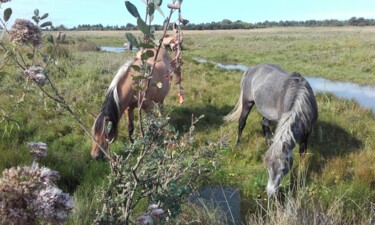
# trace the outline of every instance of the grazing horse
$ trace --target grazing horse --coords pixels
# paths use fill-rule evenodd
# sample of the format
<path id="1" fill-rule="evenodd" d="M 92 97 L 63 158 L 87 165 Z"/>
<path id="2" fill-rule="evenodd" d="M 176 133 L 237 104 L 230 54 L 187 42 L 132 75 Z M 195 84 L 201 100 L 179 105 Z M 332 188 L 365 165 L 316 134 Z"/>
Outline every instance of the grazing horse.
<path id="1" fill-rule="evenodd" d="M 299 73 L 289 73 L 276 65 L 268 64 L 263 64 L 249 68 L 244 74 L 241 83 L 241 90 L 239 99 L 237 104 L 233 111 L 224 118 L 227 121 L 239 119 L 237 144 L 239 143 L 242 132 L 246 124 L 246 120 L 252 108 L 255 104 L 263 117 L 261 124 L 266 137 L 269 148 L 265 154 L 264 161 L 267 166 L 269 177 L 266 190 L 269 196 L 273 195 L 278 191 L 281 180 L 288 173 L 291 168 L 293 163 L 292 152 L 296 142 L 300 145 L 299 151 L 301 155 L 306 151 L 308 138 L 314 124 L 318 117 L 318 110 L 317 105 L 313 91 L 308 82 Z M 273 139 L 271 141 L 271 132 L 270 121 L 277 121 L 277 125 Z"/>
<path id="2" fill-rule="evenodd" d="M 102 105 L 100 113 L 96 118 L 92 130 L 92 134 L 96 141 L 94 142 L 92 147 L 91 156 L 95 159 L 103 157 L 103 153 L 100 149 L 97 143 L 99 143 L 103 149 L 108 149 L 108 142 L 115 140 L 118 134 L 118 123 L 123 113 L 127 114 L 127 118 L 129 137 L 130 141 L 132 141 L 131 137 L 134 130 L 134 108 L 138 106 L 137 91 L 132 88 L 133 84 L 140 81 L 132 78 L 141 74 L 132 68 L 132 65 L 140 66 L 142 62 L 140 58 L 140 51 L 134 60 L 128 61 L 121 67 L 112 81 L 106 93 L 105 99 Z M 147 114 L 152 110 L 154 103 L 162 104 L 170 89 L 170 84 L 172 72 L 171 63 L 171 58 L 167 51 L 162 47 L 159 52 L 150 82 L 150 84 L 161 83 L 161 87 L 158 85 L 150 85 L 146 92 L 142 108 Z M 152 67 L 153 61 L 153 57 L 147 61 Z M 156 54 L 156 49 L 154 49 L 154 54 Z"/>

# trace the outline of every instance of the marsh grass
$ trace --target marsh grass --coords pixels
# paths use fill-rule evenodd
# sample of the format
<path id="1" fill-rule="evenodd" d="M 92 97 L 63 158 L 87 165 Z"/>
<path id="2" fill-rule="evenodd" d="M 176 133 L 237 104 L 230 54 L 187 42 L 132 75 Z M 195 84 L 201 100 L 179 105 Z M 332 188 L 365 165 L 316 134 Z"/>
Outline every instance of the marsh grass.
<path id="1" fill-rule="evenodd" d="M 260 125 L 261 116 L 255 107 L 249 116 L 241 144 L 237 148 L 234 144 L 237 133 L 237 123 L 224 123 L 222 117 L 229 113 L 237 102 L 242 72 L 221 70 L 212 65 L 197 63 L 190 58 L 195 57 L 225 63 L 251 65 L 259 63 L 275 63 L 291 71 L 297 71 L 306 76 L 322 76 L 328 79 L 357 82 L 363 84 L 375 84 L 374 71 L 374 39 L 375 28 L 292 28 L 278 28 L 228 32 L 217 31 L 185 32 L 183 83 L 187 102 L 180 106 L 177 100 L 177 88 L 175 84 L 165 102 L 164 113 L 171 117 L 172 125 L 182 132 L 187 131 L 192 115 L 205 115 L 195 127 L 196 139 L 200 145 L 224 137 L 230 138 L 231 149 L 221 154 L 220 167 L 207 183 L 231 185 L 241 190 L 244 206 L 242 214 L 249 217 L 250 222 L 272 222 L 305 210 L 307 220 L 323 217 L 322 221 L 345 221 L 369 224 L 369 218 L 373 217 L 375 197 L 375 113 L 361 107 L 355 102 L 341 99 L 329 94 L 317 94 L 319 117 L 310 139 L 308 148 L 309 160 L 303 189 L 297 193 L 288 190 L 296 181 L 296 175 L 284 179 L 282 186 L 286 191 L 290 212 L 286 215 L 285 210 L 268 212 L 268 218 L 256 216 L 257 210 L 266 203 L 265 187 L 267 180 L 267 174 L 262 159 L 267 147 Z M 59 105 L 48 100 L 32 85 L 25 86 L 25 82 L 18 71 L 10 71 L 11 76 L 2 78 L 0 105 L 5 110 L 10 110 L 16 98 L 26 93 L 24 101 L 12 116 L 16 122 L 0 122 L 0 171 L 13 166 L 30 164 L 33 160 L 26 147 L 28 141 L 41 141 L 48 144 L 48 157 L 39 163 L 59 172 L 62 176 L 59 186 L 73 194 L 76 201 L 76 210 L 68 224 L 90 224 L 95 215 L 95 210 L 101 207 L 96 200 L 97 190 L 106 182 L 105 178 L 109 171 L 108 163 L 92 161 L 89 152 L 91 142 L 81 129 Z M 68 102 L 88 127 L 92 127 L 93 119 L 90 113 L 97 113 L 103 101 L 106 89 L 119 67 L 128 59 L 132 57 L 132 53 L 113 53 L 93 51 L 78 51 L 76 44 L 85 41 L 100 46 L 121 46 L 125 39 L 123 32 L 68 32 L 69 44 L 65 45 L 68 57 L 63 57 L 59 62 L 55 71 L 51 71 L 52 77 Z M 125 147 L 128 140 L 123 118 L 120 125 L 119 136 L 113 147 L 117 151 Z M 181 221 L 192 222 L 194 217 L 201 218 L 199 209 L 192 209 L 192 213 L 182 214 Z M 296 174 L 300 164 L 296 150 L 294 157 L 296 162 L 292 173 Z"/>
<path id="2" fill-rule="evenodd" d="M 327 78 L 333 80 L 341 80 L 350 81 L 362 84 L 375 84 L 375 78 L 373 74 L 375 70 L 374 64 L 375 50 L 375 30 L 373 27 L 363 28 L 347 27 L 343 28 L 320 28 L 278 28 L 231 31 L 212 31 L 190 32 L 188 30 L 186 35 L 189 39 L 186 43 L 188 51 L 184 54 L 193 57 L 229 64 L 233 64 L 252 65 L 264 63 L 272 63 L 277 64 L 290 71 L 297 71 L 306 76 L 317 76 Z"/>

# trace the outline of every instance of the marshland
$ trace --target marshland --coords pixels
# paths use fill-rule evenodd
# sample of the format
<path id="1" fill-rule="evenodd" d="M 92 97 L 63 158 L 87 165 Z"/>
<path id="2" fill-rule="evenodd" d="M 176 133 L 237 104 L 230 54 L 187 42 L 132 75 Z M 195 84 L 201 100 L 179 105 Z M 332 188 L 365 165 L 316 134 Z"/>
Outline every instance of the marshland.
<path id="1" fill-rule="evenodd" d="M 373 224 L 375 219 L 375 111 L 362 107 L 357 101 L 342 98 L 326 92 L 315 92 L 319 112 L 319 117 L 313 128 L 305 158 L 299 160 L 298 149 L 294 151 L 295 164 L 281 184 L 285 197 L 283 204 L 267 207 L 268 201 L 265 189 L 267 182 L 267 171 L 263 161 L 264 154 L 268 148 L 260 124 L 262 117 L 255 107 L 250 114 L 239 145 L 235 146 L 238 122 L 224 122 L 223 117 L 232 110 L 238 99 L 243 71 L 223 69 L 212 63 L 199 63 L 195 58 L 224 64 L 249 66 L 266 63 L 276 64 L 291 72 L 295 71 L 308 78 L 324 78 L 328 80 L 375 86 L 375 27 L 295 28 L 272 28 L 245 30 L 205 31 L 184 31 L 182 83 L 186 99 L 184 104 L 180 105 L 177 98 L 177 86 L 172 84 L 172 88 L 165 100 L 163 114 L 169 117 L 171 126 L 180 133 L 189 132 L 193 117 L 204 115 L 194 126 L 195 147 L 220 140 L 226 143 L 226 148 L 218 153 L 215 169 L 211 171 L 209 177 L 197 185 L 202 188 L 208 185 L 221 187 L 228 186 L 240 192 L 240 207 L 241 223 L 247 224 Z M 28 165 L 34 162 L 26 143 L 40 140 L 48 145 L 48 155 L 38 163 L 61 173 L 58 187 L 73 196 L 75 204 L 74 212 L 69 217 L 68 224 L 91 224 L 101 206 L 98 190 L 108 184 L 109 162 L 92 160 L 90 154 L 92 140 L 63 108 L 60 104 L 50 100 L 34 85 L 26 84 L 19 71 L 13 70 L 1 78 L 0 101 L 3 120 L 0 124 L 0 171 L 12 167 Z M 115 52 L 99 51 L 100 46 L 122 47 L 125 41 L 125 31 L 66 31 L 66 41 L 58 48 L 59 61 L 51 72 L 51 78 L 73 110 L 88 128 L 94 123 L 91 113 L 97 114 L 104 100 L 106 91 L 118 69 L 128 59 L 134 57 L 134 52 Z M 200 210 L 186 200 L 178 217 L 170 221 L 171 224 L 213 224 L 226 213 L 212 206 L 207 206 Z M 127 130 L 124 117 L 120 124 L 118 140 L 112 144 L 111 149 L 119 153 L 130 145 L 127 135 Z M 135 211 L 140 213 L 147 203 L 143 203 Z M 16 102 L 22 98 L 22 103 L 14 107 Z M 140 130 L 136 125 L 135 133 Z M 58 33 L 50 32 L 54 37 Z"/>

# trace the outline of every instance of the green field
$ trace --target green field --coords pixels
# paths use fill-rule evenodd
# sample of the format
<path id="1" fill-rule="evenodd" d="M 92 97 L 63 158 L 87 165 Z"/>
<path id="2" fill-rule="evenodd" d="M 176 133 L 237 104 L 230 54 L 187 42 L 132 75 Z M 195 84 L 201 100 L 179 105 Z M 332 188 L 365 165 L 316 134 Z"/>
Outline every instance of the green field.
<path id="1" fill-rule="evenodd" d="M 182 132 L 188 131 L 192 116 L 206 115 L 196 126 L 196 138 L 199 145 L 222 138 L 229 138 L 230 148 L 220 156 L 220 166 L 208 183 L 235 187 L 239 189 L 243 199 L 241 203 L 243 220 L 249 224 L 262 223 L 261 219 L 253 219 L 266 203 L 265 187 L 267 182 L 267 174 L 262 159 L 267 146 L 260 127 L 261 116 L 254 107 L 248 119 L 240 146 L 235 146 L 237 123 L 224 123 L 222 118 L 231 111 L 238 99 L 242 72 L 222 70 L 210 64 L 199 64 L 192 58 L 197 58 L 227 64 L 253 65 L 263 63 L 274 63 L 290 71 L 297 71 L 303 75 L 311 77 L 323 77 L 331 80 L 348 81 L 361 84 L 375 85 L 375 27 L 345 27 L 341 28 L 275 28 L 251 30 L 223 31 L 184 31 L 183 72 L 183 84 L 187 102 L 180 106 L 177 101 L 177 86 L 173 87 L 165 102 L 165 113 L 171 117 L 172 125 Z M 300 163 L 295 150 L 295 164 L 290 176 L 284 178 L 282 185 L 291 198 L 289 203 L 300 203 L 296 210 L 316 209 L 318 215 L 332 219 L 332 224 L 370 224 L 375 215 L 375 114 L 369 110 L 361 108 L 356 102 L 337 98 L 329 93 L 316 95 L 319 109 L 319 117 L 309 141 L 306 163 Z M 92 161 L 90 155 L 91 140 L 69 114 L 58 104 L 51 101 L 33 85 L 26 86 L 18 71 L 11 71 L 11 75 L 1 80 L 0 105 L 5 112 L 11 112 L 15 101 L 25 93 L 24 102 L 10 117 L 16 122 L 0 122 L 0 171 L 13 166 L 29 165 L 33 161 L 25 144 L 30 141 L 41 141 L 48 144 L 48 157 L 38 163 L 60 172 L 62 176 L 58 186 L 74 196 L 76 206 L 68 224 L 91 224 L 99 205 L 96 201 L 98 188 L 105 183 L 109 168 L 108 163 L 101 161 Z M 95 51 L 97 46 L 121 46 L 125 41 L 124 32 L 96 32 L 67 32 L 67 43 L 63 47 L 57 69 L 51 72 L 51 77 L 70 105 L 88 127 L 92 127 L 93 119 L 89 113 L 98 113 L 106 90 L 113 77 L 123 62 L 132 57 L 132 53 L 115 53 Z M 125 122 L 123 118 L 118 139 L 113 145 L 113 150 L 118 151 L 128 143 Z M 290 220 L 283 220 L 276 215 L 266 223 L 273 224 L 299 224 Z M 301 189 L 296 192 L 287 189 L 300 179 L 304 181 Z M 298 176 L 301 171 L 304 175 Z"/>

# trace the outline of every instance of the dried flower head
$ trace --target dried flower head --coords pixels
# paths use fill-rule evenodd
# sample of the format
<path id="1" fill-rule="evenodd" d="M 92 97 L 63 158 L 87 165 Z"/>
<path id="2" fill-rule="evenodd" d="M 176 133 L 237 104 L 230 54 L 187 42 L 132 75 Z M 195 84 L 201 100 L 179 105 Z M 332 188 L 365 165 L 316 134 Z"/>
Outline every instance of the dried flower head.
<path id="1" fill-rule="evenodd" d="M 20 167 L 7 169 L 3 171 L 3 176 L 0 180 L 0 224 L 39 224 L 38 221 L 42 224 L 62 224 L 66 222 L 69 212 L 71 212 L 74 206 L 72 198 L 67 193 L 63 193 L 55 184 L 59 177 L 58 172 L 50 170 L 49 168 L 44 167 L 40 167 L 35 162 L 32 166 Z"/>
<path id="2" fill-rule="evenodd" d="M 149 225 L 153 224 L 153 220 L 150 215 L 145 214 L 145 215 L 140 216 L 136 219 L 137 223 L 137 224 L 142 225 Z"/>
<path id="3" fill-rule="evenodd" d="M 41 45 L 42 41 L 42 33 L 39 27 L 33 24 L 31 21 L 23 19 L 16 19 L 16 20 L 13 25 L 11 30 L 9 32 L 9 37 L 13 44 L 23 45 L 24 44 L 31 44 L 35 47 L 39 47 Z"/>
<path id="4" fill-rule="evenodd" d="M 39 66 L 33 66 L 29 68 L 25 70 L 24 69 L 24 73 L 27 77 L 29 79 L 33 81 L 39 85 L 42 86 L 45 84 L 46 78 L 44 68 L 43 68 Z"/>
<path id="5" fill-rule="evenodd" d="M 35 158 L 40 159 L 42 159 L 46 157 L 47 155 L 47 144 L 42 142 L 31 142 L 27 143 L 27 145 L 31 150 L 31 152 Z"/>

